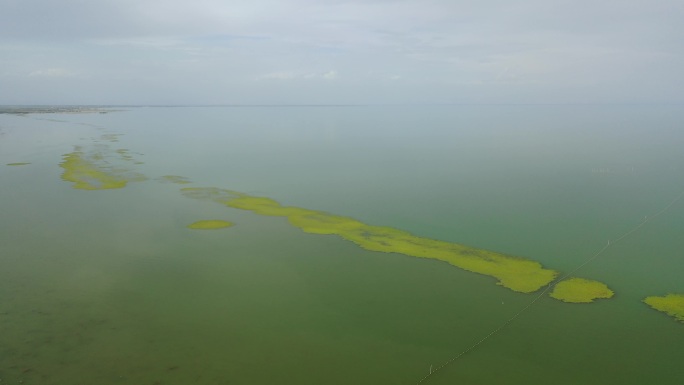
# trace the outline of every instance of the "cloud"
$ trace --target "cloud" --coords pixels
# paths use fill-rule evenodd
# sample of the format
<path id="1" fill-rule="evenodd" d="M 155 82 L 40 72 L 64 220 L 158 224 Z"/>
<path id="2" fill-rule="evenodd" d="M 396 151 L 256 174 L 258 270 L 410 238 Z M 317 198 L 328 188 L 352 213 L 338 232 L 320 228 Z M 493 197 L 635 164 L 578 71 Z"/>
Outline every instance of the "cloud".
<path id="1" fill-rule="evenodd" d="M 308 73 L 303 75 L 302 78 L 309 79 L 337 80 L 338 76 L 338 72 L 335 70 L 330 70 L 326 72 L 316 72 Z"/>
<path id="2" fill-rule="evenodd" d="M 209 101 L 225 89 L 238 90 L 235 94 L 270 97 L 277 87 L 293 99 L 322 95 L 320 90 L 335 82 L 335 98 L 365 96 L 383 99 L 413 98 L 419 88 L 427 95 L 453 95 L 457 101 L 469 100 L 478 85 L 478 100 L 501 100 L 501 96 L 527 92 L 531 98 L 525 102 L 573 99 L 566 94 L 568 87 L 596 94 L 599 88 L 607 101 L 642 100 L 649 86 L 652 94 L 684 101 L 684 78 L 680 69 L 684 63 L 684 3 L 680 0 L 661 0 L 649 3 L 638 0 L 569 1 L 563 0 L 527 0 L 523 2 L 500 0 L 270 0 L 255 1 L 226 0 L 6 0 L 0 13 L 0 69 L 21 79 L 39 63 L 55 63 L 32 72 L 31 78 L 60 77 L 74 79 L 74 93 L 88 98 L 87 92 L 102 92 L 102 97 L 109 95 L 106 88 L 127 84 L 132 96 L 145 95 L 145 100 L 203 94 Z M 0 101 L 22 92 L 37 92 L 34 83 L 23 86 L 16 80 L 11 94 L 0 86 Z M 78 76 L 62 68 L 78 69 L 77 74 L 88 74 L 89 82 L 82 82 L 83 89 L 77 90 Z M 169 89 L 184 90 L 174 95 Z"/>
<path id="3" fill-rule="evenodd" d="M 59 68 L 48 68 L 46 69 L 40 69 L 31 72 L 27 75 L 31 77 L 54 78 L 59 78 L 72 77 L 76 74 L 72 72 L 65 69 Z"/>
<path id="4" fill-rule="evenodd" d="M 259 76 L 258 75 L 257 80 L 289 80 L 297 78 L 298 76 L 292 72 L 270 72 L 272 73 L 267 73 Z"/>
<path id="5" fill-rule="evenodd" d="M 283 81 L 301 79 L 312 79 L 335 80 L 339 77 L 337 70 L 330 70 L 326 72 L 308 72 L 308 73 L 293 71 L 280 71 L 263 74 L 257 77 L 257 80 L 272 80 Z"/>
<path id="6" fill-rule="evenodd" d="M 323 79 L 330 80 L 334 80 L 338 78 L 338 72 L 334 70 L 330 70 L 332 71 L 329 71 L 320 75 Z"/>

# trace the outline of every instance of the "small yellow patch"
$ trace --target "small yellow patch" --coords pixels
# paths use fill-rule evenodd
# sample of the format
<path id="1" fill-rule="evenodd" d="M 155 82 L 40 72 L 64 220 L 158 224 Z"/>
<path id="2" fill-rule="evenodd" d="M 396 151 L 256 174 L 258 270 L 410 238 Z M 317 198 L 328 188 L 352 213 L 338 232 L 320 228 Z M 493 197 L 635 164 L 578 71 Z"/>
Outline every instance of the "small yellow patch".
<path id="1" fill-rule="evenodd" d="M 187 227 L 191 229 L 195 229 L 206 230 L 226 228 L 233 226 L 234 224 L 230 222 L 221 220 L 201 220 L 188 225 Z"/>
<path id="2" fill-rule="evenodd" d="M 596 281 L 579 278 L 569 278 L 571 279 L 564 280 L 555 285 L 554 289 L 550 295 L 551 297 L 565 302 L 576 303 L 588 303 L 593 302 L 594 299 L 605 298 L 611 298 L 615 293 L 604 284 Z"/>
<path id="3" fill-rule="evenodd" d="M 680 322 L 684 322 L 684 295 L 680 294 L 669 294 L 663 297 L 655 296 L 651 296 L 644 299 L 643 302 L 647 304 L 654 309 L 665 313 L 673 317 Z"/>

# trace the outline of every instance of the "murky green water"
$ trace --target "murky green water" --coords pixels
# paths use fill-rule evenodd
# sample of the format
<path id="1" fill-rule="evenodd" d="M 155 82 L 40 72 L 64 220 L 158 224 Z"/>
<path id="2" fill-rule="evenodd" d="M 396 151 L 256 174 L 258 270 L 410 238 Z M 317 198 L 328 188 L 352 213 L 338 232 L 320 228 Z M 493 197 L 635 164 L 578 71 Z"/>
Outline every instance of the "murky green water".
<path id="1" fill-rule="evenodd" d="M 528 258 L 565 274 L 606 245 L 659 211 L 684 191 L 684 112 L 673 106 L 591 107 L 587 106 L 454 107 L 330 107 L 136 108 L 104 114 L 0 115 L 0 378 L 3 384 L 343 384 L 414 384 L 436 367 L 486 336 L 535 298 L 495 285 L 495 280 L 438 262 L 395 254 L 368 251 L 338 237 L 303 233 L 282 218 L 268 217 L 182 196 L 182 187 L 218 187 L 276 199 L 283 204 L 348 216 L 368 224 L 395 227 L 422 237 L 460 243 Z M 576 273 L 609 284 L 616 296 L 585 305 L 563 303 L 546 296 L 482 345 L 428 379 L 422 384 L 680 384 L 684 374 L 684 325 L 640 302 L 645 296 L 684 291 L 684 201 L 680 201 Z M 101 155 L 101 164 L 126 175 L 143 175 L 120 189 L 82 191 L 63 179 L 62 156 L 76 152 Z M 218 230 L 191 230 L 186 225 L 207 219 L 227 220 L 236 226 Z M 185 176 L 192 184 L 178 184 L 178 179 L 163 176 Z"/>

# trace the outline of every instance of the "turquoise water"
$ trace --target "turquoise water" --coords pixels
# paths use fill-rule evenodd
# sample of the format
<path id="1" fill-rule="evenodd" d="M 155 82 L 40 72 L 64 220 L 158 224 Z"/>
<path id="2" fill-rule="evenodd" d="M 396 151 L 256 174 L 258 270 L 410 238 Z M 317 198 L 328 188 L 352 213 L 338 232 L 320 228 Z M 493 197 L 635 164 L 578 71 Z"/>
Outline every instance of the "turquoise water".
<path id="1" fill-rule="evenodd" d="M 178 190 L 184 187 L 219 187 L 269 197 L 284 204 L 353 217 L 368 224 L 390 226 L 424 237 L 460 243 L 536 260 L 549 268 L 567 273 L 684 192 L 684 112 L 673 106 L 435 106 L 431 107 L 295 107 L 133 108 L 102 114 L 66 114 L 0 115 L 0 378 L 4 383 L 45 384 L 412 384 L 495 329 L 535 298 L 497 286 L 492 278 L 466 272 L 440 262 L 367 251 L 337 237 L 303 233 L 283 220 L 184 197 Z M 643 297 L 683 291 L 684 201 L 679 202 L 578 272 L 579 276 L 606 282 L 616 293 L 614 298 L 586 305 L 566 304 L 546 297 L 482 345 L 427 380 L 424 384 L 644 384 L 679 384 L 684 373 L 684 325 L 640 303 Z M 103 154 L 103 161 L 147 177 L 122 189 L 89 191 L 76 189 L 62 178 L 61 158 L 77 149 Z M 192 231 L 185 226 L 202 218 L 234 221 L 235 227 L 214 231 Z M 185 176 L 194 183 L 183 186 L 158 179 L 165 175 Z M 118 149 L 127 149 L 133 161 L 120 158 Z"/>

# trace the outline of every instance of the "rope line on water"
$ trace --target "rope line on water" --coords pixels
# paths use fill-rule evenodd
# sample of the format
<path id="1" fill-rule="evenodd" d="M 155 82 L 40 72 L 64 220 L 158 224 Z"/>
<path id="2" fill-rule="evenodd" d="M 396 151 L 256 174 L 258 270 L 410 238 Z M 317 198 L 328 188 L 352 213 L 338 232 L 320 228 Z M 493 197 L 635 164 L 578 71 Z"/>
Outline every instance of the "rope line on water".
<path id="1" fill-rule="evenodd" d="M 684 191 L 658 212 L 650 217 L 646 216 L 643 221 L 636 226 L 619 237 L 611 243 L 610 241 L 597 252 L 574 269 L 549 283 L 534 299 L 511 317 L 483 338 L 460 353 L 453 357 L 434 369 L 431 367 L 429 373 L 418 381 L 415 385 L 419 385 L 434 375 L 434 374 L 473 350 L 483 343 L 491 337 L 499 332 L 525 312 L 537 302 L 552 288 L 562 281 L 566 279 L 596 259 L 610 247 L 614 245 L 640 229 L 654 219 L 668 211 L 674 204 L 684 197 Z"/>

